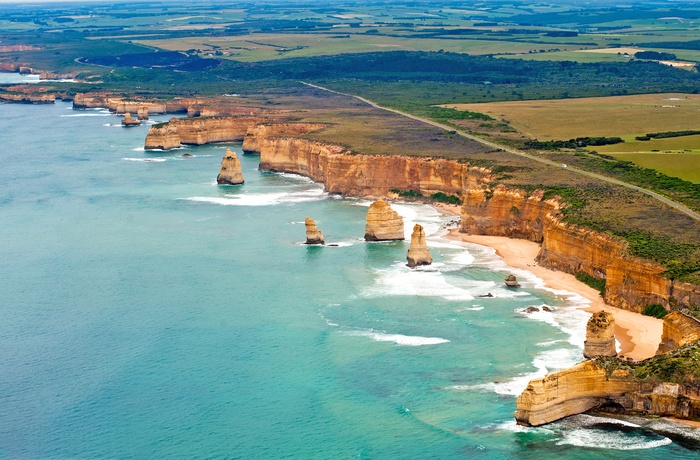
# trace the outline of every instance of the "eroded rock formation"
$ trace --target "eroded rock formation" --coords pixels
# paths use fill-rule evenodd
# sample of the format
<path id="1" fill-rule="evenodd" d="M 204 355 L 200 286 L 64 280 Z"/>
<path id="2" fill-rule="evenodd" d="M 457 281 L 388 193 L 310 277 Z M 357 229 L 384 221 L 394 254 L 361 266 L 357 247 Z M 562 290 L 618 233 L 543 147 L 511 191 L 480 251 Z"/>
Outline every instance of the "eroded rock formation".
<path id="1" fill-rule="evenodd" d="M 163 130 L 163 126 L 155 125 L 149 130 L 145 144 L 145 149 L 156 148 L 166 150 L 170 148 L 178 147 L 182 144 L 197 145 L 220 142 L 242 141 L 245 134 L 249 128 L 262 122 L 263 118 L 255 117 L 213 117 L 211 118 L 172 118 L 166 125 L 167 129 Z M 170 145 L 174 147 L 162 147 Z M 150 147 L 156 145 L 160 147 Z"/>
<path id="2" fill-rule="evenodd" d="M 694 318 L 679 312 L 673 312 L 666 315 L 663 319 L 663 328 L 661 342 L 657 351 L 657 355 L 667 353 L 689 344 L 696 342 L 700 339 L 700 321 Z"/>
<path id="3" fill-rule="evenodd" d="M 229 149 L 228 148 L 222 160 L 220 171 L 217 177 L 217 183 L 227 185 L 236 185 L 243 184 L 244 180 L 241 163 L 236 154 Z"/>
<path id="4" fill-rule="evenodd" d="M 615 327 L 615 323 L 614 316 L 610 313 L 605 311 L 601 311 L 593 314 L 587 323 L 586 330 L 586 340 L 584 343 L 583 355 L 587 358 L 591 358 L 599 356 L 617 356 L 614 331 Z"/>
<path id="5" fill-rule="evenodd" d="M 131 117 L 130 113 L 126 113 L 124 117 L 121 122 L 122 126 L 129 127 L 134 126 L 138 126 L 142 123 L 139 119 L 135 119 Z"/>
<path id="6" fill-rule="evenodd" d="M 149 112 L 148 107 L 140 107 L 137 112 L 138 121 L 139 120 L 148 120 L 149 118 Z"/>
<path id="7" fill-rule="evenodd" d="M 379 241 L 404 240 L 404 223 L 402 217 L 395 211 L 391 207 L 385 200 L 377 200 L 371 204 L 366 216 L 366 225 L 364 238 L 368 241 Z"/>
<path id="8" fill-rule="evenodd" d="M 28 93 L 14 93 L 0 92 L 0 102 L 8 102 L 28 104 L 49 104 L 54 103 L 56 98 L 54 94 Z"/>
<path id="9" fill-rule="evenodd" d="M 306 240 L 305 244 L 325 244 L 324 238 L 321 232 L 317 227 L 315 221 L 309 217 L 305 217 L 306 236 Z"/>
<path id="10" fill-rule="evenodd" d="M 432 264 L 432 258 L 426 243 L 424 230 L 422 226 L 417 223 L 414 227 L 411 238 L 411 243 L 407 255 L 408 266 L 412 268 L 421 265 L 428 265 Z"/>

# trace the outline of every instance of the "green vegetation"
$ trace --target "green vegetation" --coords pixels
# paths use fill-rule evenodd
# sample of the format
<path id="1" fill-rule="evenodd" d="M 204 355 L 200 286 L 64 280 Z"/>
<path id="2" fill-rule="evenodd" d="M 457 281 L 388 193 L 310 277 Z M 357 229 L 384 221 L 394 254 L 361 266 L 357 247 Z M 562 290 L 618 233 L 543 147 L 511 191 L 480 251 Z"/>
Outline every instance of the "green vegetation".
<path id="1" fill-rule="evenodd" d="M 449 120 L 486 120 L 484 121 L 496 120 L 492 117 L 483 113 L 458 110 L 447 108 L 438 107 L 431 110 L 428 114 L 429 117 L 440 121 Z"/>
<path id="2" fill-rule="evenodd" d="M 654 60 L 675 60 L 677 55 L 670 53 L 651 51 L 642 51 L 635 53 L 635 57 L 639 59 Z"/>
<path id="3" fill-rule="evenodd" d="M 634 379 L 640 382 L 655 384 L 663 382 L 677 383 L 679 384 L 696 383 L 700 378 L 700 346 L 696 344 L 691 344 L 666 354 L 658 355 L 637 363 L 632 363 L 616 357 L 599 357 L 594 359 L 606 372 L 609 377 L 616 370 L 627 370 Z"/>
<path id="4" fill-rule="evenodd" d="M 669 131 L 652 133 L 648 133 L 643 136 L 639 136 L 635 137 L 636 140 L 641 141 L 647 141 L 653 138 L 657 139 L 677 137 L 691 136 L 700 134 L 700 130 L 686 130 L 682 131 Z"/>
<path id="5" fill-rule="evenodd" d="M 423 196 L 420 192 L 413 190 L 406 190 L 392 189 L 391 192 L 396 194 L 400 196 L 400 197 L 412 199 L 419 199 L 424 198 L 424 194 Z"/>
<path id="6" fill-rule="evenodd" d="M 430 198 L 438 202 L 449 204 L 456 205 L 461 203 L 461 199 L 457 196 L 451 195 L 447 195 L 441 192 L 438 192 L 431 195 L 430 194 Z"/>
<path id="7" fill-rule="evenodd" d="M 576 279 L 599 291 L 602 297 L 605 295 L 606 281 L 605 279 L 599 279 L 592 276 L 584 272 L 579 271 L 575 275 Z"/>
<path id="8" fill-rule="evenodd" d="M 590 146 L 596 146 L 609 145 L 622 143 L 625 141 L 619 137 L 579 137 L 568 141 L 560 140 L 552 140 L 546 141 L 530 140 L 525 142 L 525 148 L 543 150 L 554 150 L 564 148 L 575 149 Z"/>
<path id="9" fill-rule="evenodd" d="M 651 304 L 645 307 L 641 313 L 644 315 L 649 316 L 655 317 L 660 319 L 667 315 L 668 311 L 660 304 Z"/>

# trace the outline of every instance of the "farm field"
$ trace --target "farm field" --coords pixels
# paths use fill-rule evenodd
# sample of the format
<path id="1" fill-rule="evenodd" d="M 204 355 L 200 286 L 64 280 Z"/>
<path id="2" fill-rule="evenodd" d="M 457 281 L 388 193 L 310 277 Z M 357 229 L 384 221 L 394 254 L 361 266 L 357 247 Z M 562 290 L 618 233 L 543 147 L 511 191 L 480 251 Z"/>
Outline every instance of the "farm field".
<path id="1" fill-rule="evenodd" d="M 201 37 L 176 38 L 160 40 L 139 40 L 134 42 L 144 45 L 172 51 L 182 51 L 197 50 L 197 54 L 204 55 L 216 53 L 217 57 L 234 59 L 238 61 L 251 62 L 283 58 L 317 56 L 337 54 L 400 50 L 423 51 L 446 51 L 479 55 L 509 53 L 525 53 L 545 47 L 549 49 L 554 46 L 561 50 L 578 50 L 582 45 L 545 45 L 536 42 L 477 39 L 454 40 L 435 38 L 409 38 L 371 34 L 348 34 L 340 32 L 331 34 L 259 34 L 239 36 Z"/>
<path id="2" fill-rule="evenodd" d="M 648 168 L 654 169 L 670 176 L 677 177 L 700 185 L 700 152 L 697 151 L 693 153 L 612 153 L 613 156 L 621 160 L 630 161 L 640 166 Z"/>
<path id="3" fill-rule="evenodd" d="M 688 94 L 662 93 L 658 94 L 551 100 L 512 101 L 491 103 L 461 104 L 444 104 L 445 107 L 484 113 L 498 119 L 504 119 L 515 129 L 534 139 L 543 140 L 554 140 L 588 136 L 616 136 L 628 138 L 652 132 L 700 129 L 700 95 Z"/>

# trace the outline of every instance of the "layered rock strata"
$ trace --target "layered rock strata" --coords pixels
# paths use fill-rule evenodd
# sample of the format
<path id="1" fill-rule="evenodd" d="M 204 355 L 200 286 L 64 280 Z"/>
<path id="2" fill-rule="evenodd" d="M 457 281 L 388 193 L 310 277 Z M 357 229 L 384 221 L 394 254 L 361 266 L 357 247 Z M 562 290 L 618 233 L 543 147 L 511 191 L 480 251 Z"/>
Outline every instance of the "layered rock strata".
<path id="1" fill-rule="evenodd" d="M 187 112 L 189 107 L 202 101 L 194 98 L 179 98 L 168 101 L 152 101 L 136 99 L 125 99 L 124 97 L 109 93 L 76 93 L 73 99 L 73 109 L 100 108 L 106 108 L 117 114 L 134 113 L 144 109 L 151 114 L 180 113 Z"/>
<path id="2" fill-rule="evenodd" d="M 366 225 L 364 238 L 368 241 L 379 241 L 404 240 L 404 223 L 402 217 L 395 211 L 391 207 L 385 200 L 377 200 L 371 204 L 366 216 Z"/>
<path id="3" fill-rule="evenodd" d="M 222 160 L 220 171 L 217 177 L 217 183 L 225 185 L 236 185 L 243 184 L 244 180 L 241 163 L 236 154 L 229 149 L 228 148 Z"/>
<path id="4" fill-rule="evenodd" d="M 149 120 L 149 112 L 148 107 L 142 107 L 138 109 L 137 114 L 138 120 Z"/>
<path id="5" fill-rule="evenodd" d="M 672 304 L 688 307 L 692 304 L 700 304 L 700 286 L 671 280 L 663 276 L 664 268 L 656 264 L 628 256 L 626 242 L 616 237 L 562 222 L 560 213 L 561 205 L 556 199 L 543 199 L 543 191 L 536 191 L 531 194 L 499 186 L 491 190 L 484 187 L 476 187 L 465 191 L 461 213 L 462 221 L 460 231 L 467 233 L 522 238 L 541 243 L 542 247 L 537 257 L 537 262 L 545 267 L 573 274 L 581 272 L 602 280 L 606 280 L 605 302 L 613 306 L 639 312 L 649 304 L 657 303 L 670 310 Z"/>
<path id="6" fill-rule="evenodd" d="M 586 330 L 586 339 L 584 343 L 583 355 L 587 358 L 591 358 L 599 356 L 617 356 L 614 330 L 616 321 L 611 313 L 605 311 L 601 311 L 593 314 L 587 323 Z"/>
<path id="7" fill-rule="evenodd" d="M 666 315 L 663 320 L 663 326 L 661 342 L 657 351 L 657 355 L 667 353 L 689 344 L 696 342 L 700 339 L 700 321 L 694 318 L 679 312 L 673 312 Z"/>
<path id="8" fill-rule="evenodd" d="M 244 153 L 260 153 L 264 139 L 271 137 L 299 136 L 322 129 L 328 125 L 316 123 L 299 123 L 277 122 L 275 123 L 267 123 L 259 124 L 248 129 L 243 140 L 243 144 L 242 148 Z"/>
<path id="9" fill-rule="evenodd" d="M 28 104 L 50 104 L 55 102 L 56 98 L 54 94 L 21 93 L 12 93 L 0 92 L 0 102 L 8 102 Z"/>
<path id="10" fill-rule="evenodd" d="M 616 413 L 662 416 L 670 416 L 682 419 L 700 420 L 700 385 L 691 381 L 683 384 L 664 382 L 659 383 L 652 380 L 636 380 L 627 368 L 620 368 L 607 370 L 598 361 L 586 361 L 564 370 L 549 374 L 542 378 L 532 380 L 522 394 L 517 398 L 515 416 L 517 424 L 527 426 L 537 426 L 549 423 L 571 415 L 579 414 L 595 409 L 602 410 L 611 409 Z"/>
<path id="11" fill-rule="evenodd" d="M 262 122 L 263 118 L 255 117 L 215 117 L 211 118 L 172 118 L 166 125 L 155 125 L 150 128 L 145 144 L 145 149 L 158 148 L 165 150 L 178 147 L 183 144 L 194 145 L 201 145 L 210 143 L 242 141 L 245 134 L 249 128 Z"/>
<path id="12" fill-rule="evenodd" d="M 318 244 L 326 244 L 324 238 L 321 232 L 317 227 L 315 221 L 309 217 L 305 217 L 306 236 L 306 240 L 305 244 L 311 244 L 309 245 Z"/>
<path id="13" fill-rule="evenodd" d="M 491 175 L 488 170 L 451 160 L 398 156 L 357 155 L 342 147 L 303 139 L 285 138 L 265 138 L 261 147 L 260 170 L 295 173 L 303 175 L 324 184 L 327 192 L 359 197 L 383 197 L 389 195 L 393 189 L 412 190 L 427 195 L 440 192 L 450 195 L 461 195 L 464 190 L 474 188 L 490 180 Z"/>
<path id="14" fill-rule="evenodd" d="M 422 226 L 417 223 L 414 227 L 412 234 L 410 247 L 407 253 L 407 258 L 408 266 L 412 268 L 423 265 L 428 265 L 432 264 L 432 258 L 426 243 L 424 230 Z"/>

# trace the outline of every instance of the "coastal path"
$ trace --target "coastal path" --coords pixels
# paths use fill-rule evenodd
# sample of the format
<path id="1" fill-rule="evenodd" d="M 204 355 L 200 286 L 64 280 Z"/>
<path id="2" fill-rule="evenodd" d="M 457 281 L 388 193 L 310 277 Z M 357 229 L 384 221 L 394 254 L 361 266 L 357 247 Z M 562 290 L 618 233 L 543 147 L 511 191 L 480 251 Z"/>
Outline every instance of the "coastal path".
<path id="1" fill-rule="evenodd" d="M 559 168 L 565 167 L 568 171 L 631 189 L 648 195 L 658 200 L 667 205 L 672 207 L 696 220 L 700 221 L 700 214 L 683 205 L 672 200 L 660 194 L 644 188 L 606 176 L 578 168 L 565 165 L 543 158 L 506 146 L 481 138 L 434 121 L 392 108 L 381 106 L 374 102 L 360 96 L 344 93 L 327 88 L 302 81 L 302 84 L 321 90 L 348 97 L 357 99 L 375 108 L 387 111 L 425 123 L 441 129 L 454 132 L 459 135 L 493 148 L 505 151 L 512 154 L 527 158 L 540 163 Z"/>

